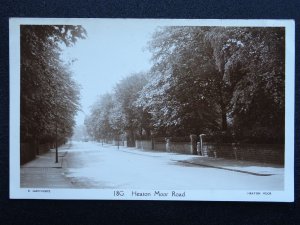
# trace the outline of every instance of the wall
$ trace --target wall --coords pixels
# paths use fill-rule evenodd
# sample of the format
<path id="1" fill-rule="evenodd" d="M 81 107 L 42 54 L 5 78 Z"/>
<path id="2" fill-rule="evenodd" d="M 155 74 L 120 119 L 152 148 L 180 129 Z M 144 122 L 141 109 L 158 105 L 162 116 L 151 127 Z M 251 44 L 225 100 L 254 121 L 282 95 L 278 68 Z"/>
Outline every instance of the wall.
<path id="1" fill-rule="evenodd" d="M 38 150 L 37 154 L 43 154 L 49 151 L 51 146 L 49 145 L 51 144 L 43 144 L 38 146 Z"/>
<path id="2" fill-rule="evenodd" d="M 164 142 L 154 142 L 154 149 L 152 150 L 165 151 L 166 151 L 166 143 Z"/>
<path id="3" fill-rule="evenodd" d="M 170 151 L 173 152 L 184 154 L 192 154 L 191 147 L 191 143 L 189 142 L 171 142 L 170 147 Z"/>
<path id="4" fill-rule="evenodd" d="M 136 148 L 148 150 L 152 150 L 152 141 L 150 140 L 146 140 L 140 141 L 136 140 Z"/>
<path id="5" fill-rule="evenodd" d="M 20 148 L 21 148 L 20 151 L 20 163 L 21 165 L 26 163 L 34 159 L 36 155 L 36 146 L 34 144 L 26 143 L 21 143 Z"/>
<path id="6" fill-rule="evenodd" d="M 250 161 L 254 161 L 266 163 L 283 164 L 284 162 L 284 145 L 266 144 L 225 144 L 207 143 L 203 143 L 203 148 L 204 152 L 206 151 L 209 157 L 225 158 L 230 159 L 243 160 Z"/>
<path id="7" fill-rule="evenodd" d="M 222 143 L 222 144 L 203 142 L 203 150 L 204 156 L 238 160 L 253 161 L 266 163 L 281 164 L 281 166 L 284 162 L 284 146 L 271 144 L 267 145 L 259 144 L 240 144 L 230 143 L 226 144 Z M 160 141 L 154 141 L 153 144 L 154 148 L 152 148 L 152 140 L 144 140 L 142 141 L 136 141 L 136 148 L 147 150 L 161 151 L 166 152 L 166 142 Z M 173 152 L 183 154 L 192 154 L 190 142 L 170 142 L 170 152 Z"/>
<path id="8" fill-rule="evenodd" d="M 155 141 L 153 142 L 154 150 L 152 147 L 152 141 L 150 140 L 145 140 L 139 141 L 141 140 L 136 140 L 136 148 L 141 149 L 159 151 L 166 151 L 166 143 L 164 142 L 159 142 Z M 188 142 L 170 142 L 170 152 L 173 152 L 185 154 L 191 154 L 191 144 Z"/>
<path id="9" fill-rule="evenodd" d="M 117 146 L 124 146 L 124 141 L 119 140 L 121 141 L 112 140 L 111 143 L 112 145 Z M 127 145 L 127 141 L 126 144 Z M 128 146 L 126 146 L 126 147 L 127 147 Z"/>
<path id="10" fill-rule="evenodd" d="M 34 159 L 35 159 L 36 155 L 40 155 L 45 153 L 49 151 L 51 148 L 55 148 L 55 144 L 51 143 L 41 144 L 40 145 L 32 143 L 21 143 L 20 148 L 20 163 L 21 165 L 26 163 Z M 59 147 L 65 143 L 63 141 L 59 141 L 58 144 Z"/>

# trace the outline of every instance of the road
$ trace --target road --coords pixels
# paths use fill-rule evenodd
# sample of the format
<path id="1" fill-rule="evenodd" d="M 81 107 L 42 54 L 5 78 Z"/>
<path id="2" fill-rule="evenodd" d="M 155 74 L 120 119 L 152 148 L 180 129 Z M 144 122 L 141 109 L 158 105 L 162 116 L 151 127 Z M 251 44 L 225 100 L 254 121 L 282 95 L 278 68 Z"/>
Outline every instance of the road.
<path id="1" fill-rule="evenodd" d="M 95 188 L 108 189 L 112 188 L 133 189 L 177 189 L 188 190 L 211 189 L 226 190 L 230 189 L 245 190 L 282 190 L 284 182 L 283 169 L 279 170 L 280 173 L 269 176 L 260 176 L 213 168 L 198 166 L 180 162 L 179 161 L 192 159 L 198 156 L 182 155 L 170 153 L 152 152 L 147 152 L 131 148 L 120 147 L 120 150 L 116 146 L 106 145 L 102 146 L 101 143 L 91 142 L 72 142 L 70 148 L 67 149 L 68 152 L 63 159 L 63 176 L 78 188 Z"/>

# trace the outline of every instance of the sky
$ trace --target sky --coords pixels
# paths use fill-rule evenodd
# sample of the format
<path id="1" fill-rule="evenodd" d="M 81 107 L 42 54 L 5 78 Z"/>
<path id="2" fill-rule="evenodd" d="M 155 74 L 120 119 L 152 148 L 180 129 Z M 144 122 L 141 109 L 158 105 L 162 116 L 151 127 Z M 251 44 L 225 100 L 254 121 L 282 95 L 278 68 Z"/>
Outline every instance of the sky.
<path id="1" fill-rule="evenodd" d="M 73 46 L 64 49 L 62 58 L 66 60 L 76 59 L 71 65 L 71 70 L 73 74 L 73 78 L 81 85 L 81 110 L 76 117 L 76 125 L 83 125 L 85 116 L 89 114 L 90 107 L 96 100 L 99 95 L 112 91 L 117 82 L 129 75 L 136 72 L 147 71 L 151 66 L 151 54 L 147 48 L 147 43 L 151 38 L 153 33 L 158 26 L 154 24 L 135 23 L 134 21 L 112 21 L 109 20 L 105 21 L 95 21 L 81 25 L 87 30 L 87 38 L 79 41 Z"/>

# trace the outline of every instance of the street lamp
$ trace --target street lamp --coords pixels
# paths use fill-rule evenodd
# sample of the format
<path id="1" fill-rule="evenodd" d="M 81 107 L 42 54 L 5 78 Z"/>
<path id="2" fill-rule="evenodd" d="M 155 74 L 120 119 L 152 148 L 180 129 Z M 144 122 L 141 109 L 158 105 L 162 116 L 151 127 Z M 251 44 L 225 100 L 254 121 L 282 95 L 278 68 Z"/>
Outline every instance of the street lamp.
<path id="1" fill-rule="evenodd" d="M 55 122 L 56 126 L 55 143 L 56 141 L 55 148 L 56 146 L 55 155 L 56 153 L 55 158 L 55 163 L 58 163 L 58 134 L 57 119 L 57 115 L 56 118 L 56 124 Z"/>
<path id="2" fill-rule="evenodd" d="M 55 92 L 54 90 L 55 96 L 54 94 L 55 106 L 55 163 L 58 163 L 58 123 L 57 125 L 58 121 L 58 115 L 57 111 L 58 109 L 57 102 L 58 104 L 57 99 L 57 88 L 54 84 L 54 88 Z"/>
<path id="3" fill-rule="evenodd" d="M 54 118 L 55 120 L 55 163 L 58 163 L 58 126 L 57 122 L 58 118 L 57 109 L 58 111 L 57 102 L 57 89 L 56 85 L 52 83 L 51 79 L 49 79 L 49 85 L 52 89 L 53 87 L 54 93 L 54 103 L 55 103 L 54 107 L 55 113 L 54 112 L 55 118 Z"/>

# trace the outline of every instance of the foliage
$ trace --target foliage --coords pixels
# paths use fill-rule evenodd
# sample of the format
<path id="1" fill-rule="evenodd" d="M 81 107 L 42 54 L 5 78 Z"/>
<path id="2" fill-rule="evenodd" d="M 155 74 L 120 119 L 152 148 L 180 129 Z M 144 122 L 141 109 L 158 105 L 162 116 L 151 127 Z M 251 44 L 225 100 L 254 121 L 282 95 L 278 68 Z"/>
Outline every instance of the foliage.
<path id="1" fill-rule="evenodd" d="M 115 87 L 113 93 L 100 96 L 98 100 L 92 107 L 91 114 L 86 118 L 85 122 L 89 134 L 96 140 L 108 138 L 117 138 L 122 134 L 126 134 L 129 144 L 134 145 L 134 139 L 136 135 L 142 136 L 143 132 L 150 133 L 149 124 L 147 121 L 147 113 L 140 107 L 134 104 L 134 103 L 137 98 L 140 91 L 146 82 L 145 75 L 141 73 L 139 74 L 133 74 L 120 81 Z"/>
<path id="2" fill-rule="evenodd" d="M 142 83 L 137 77 L 124 78 L 115 88 L 113 114 L 111 121 L 111 126 L 120 133 L 129 131 L 133 133 L 140 128 L 145 130 L 153 135 L 174 136 L 187 136 L 192 133 L 197 134 L 203 133 L 226 139 L 233 139 L 240 141 L 270 140 L 281 143 L 284 139 L 284 83 L 285 35 L 284 28 L 274 27 L 196 27 L 174 26 L 172 27 L 161 27 L 155 32 L 149 44 L 149 49 L 152 53 L 153 68 L 144 76 Z"/>
<path id="3" fill-rule="evenodd" d="M 68 66 L 63 63 L 60 58 L 60 53 L 62 50 L 63 45 L 70 46 L 76 43 L 79 38 L 84 38 L 86 34 L 85 30 L 79 26 L 63 25 L 65 26 L 43 25 L 22 25 L 21 28 L 21 141 L 27 141 L 31 140 L 40 141 L 50 141 L 54 139 L 57 133 L 58 139 L 64 139 L 71 136 L 73 127 L 75 124 L 74 117 L 79 107 L 79 87 L 73 80 Z"/>

